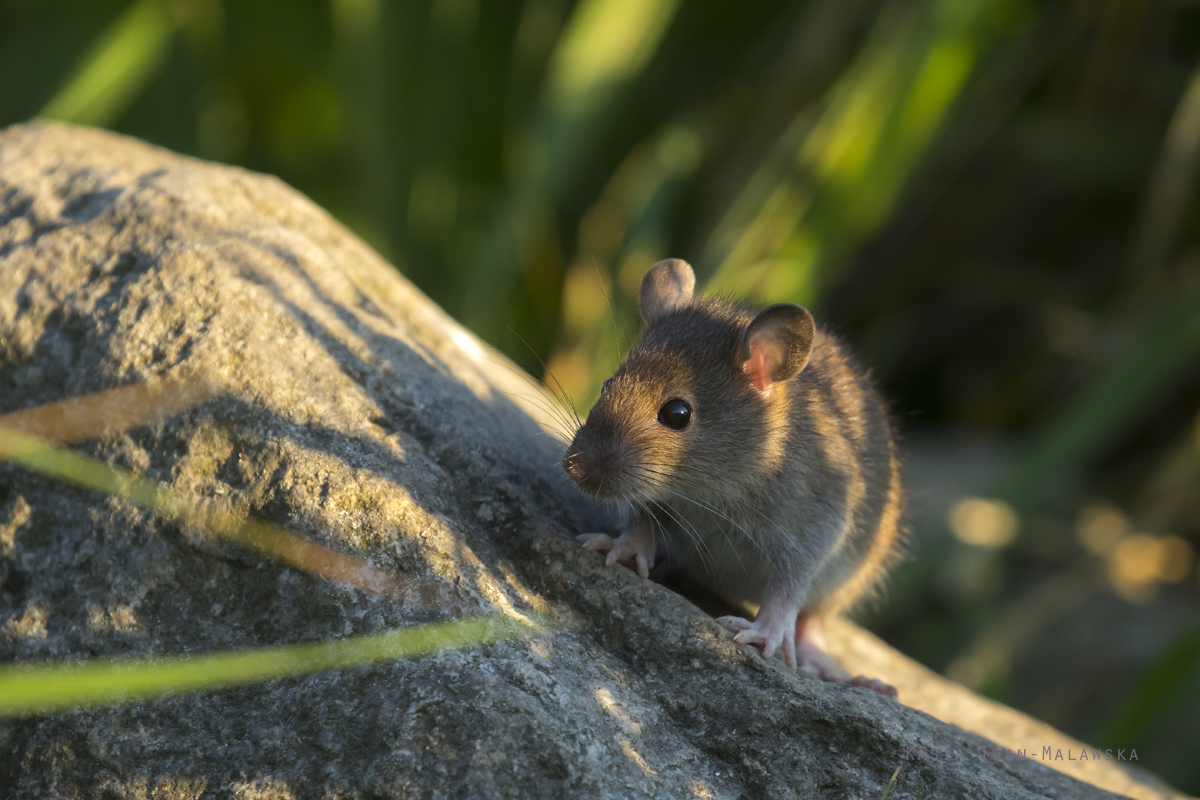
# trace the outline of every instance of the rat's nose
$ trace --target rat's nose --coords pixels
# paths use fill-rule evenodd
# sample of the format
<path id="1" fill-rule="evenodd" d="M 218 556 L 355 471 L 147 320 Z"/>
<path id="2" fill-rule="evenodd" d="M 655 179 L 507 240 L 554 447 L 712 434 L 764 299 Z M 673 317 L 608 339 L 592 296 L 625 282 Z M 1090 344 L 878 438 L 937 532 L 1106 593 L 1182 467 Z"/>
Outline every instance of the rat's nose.
<path id="1" fill-rule="evenodd" d="M 572 480 L 581 485 L 587 481 L 588 477 L 588 473 L 584 463 L 583 452 L 569 452 L 564 456 L 563 463 L 564 469 Z"/>

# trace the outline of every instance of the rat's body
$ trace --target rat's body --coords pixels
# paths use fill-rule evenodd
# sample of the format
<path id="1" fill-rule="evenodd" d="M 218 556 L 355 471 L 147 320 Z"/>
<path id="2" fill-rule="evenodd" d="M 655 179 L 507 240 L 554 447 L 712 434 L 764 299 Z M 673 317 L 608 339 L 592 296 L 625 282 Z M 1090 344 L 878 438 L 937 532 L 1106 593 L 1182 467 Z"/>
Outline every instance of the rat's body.
<path id="1" fill-rule="evenodd" d="M 581 537 L 589 548 L 609 551 L 608 563 L 624 562 L 645 576 L 658 559 L 728 599 L 761 606 L 753 623 L 729 616 L 721 620 L 742 642 L 758 646 L 767 658 L 780 647 L 790 667 L 799 664 L 819 677 L 891 691 L 879 682 L 850 678 L 819 647 L 819 630 L 810 622 L 848 607 L 876 587 L 899 548 L 902 493 L 896 447 L 887 412 L 870 383 L 835 338 L 815 328 L 806 310 L 782 304 L 757 314 L 723 301 L 692 297 L 693 273 L 683 261 L 656 263 L 644 280 L 639 307 L 646 325 L 642 338 L 606 386 L 563 461 L 568 473 L 584 489 L 597 496 L 630 501 L 631 513 L 618 540 L 599 533 Z"/>

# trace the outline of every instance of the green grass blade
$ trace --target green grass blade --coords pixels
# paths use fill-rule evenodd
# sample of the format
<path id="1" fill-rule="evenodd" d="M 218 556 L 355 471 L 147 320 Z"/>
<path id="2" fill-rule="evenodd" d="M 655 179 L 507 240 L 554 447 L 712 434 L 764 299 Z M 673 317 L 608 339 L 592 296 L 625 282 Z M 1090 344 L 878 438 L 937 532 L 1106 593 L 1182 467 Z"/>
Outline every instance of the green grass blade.
<path id="1" fill-rule="evenodd" d="M 645 67 L 657 51 L 680 6 L 678 0 L 586 0 L 575 7 L 552 56 L 545 82 L 541 110 L 524 164 L 519 167 L 506 192 L 506 198 L 487 230 L 463 300 L 460 319 L 482 337 L 496 343 L 505 329 L 514 290 L 536 256 L 538 241 L 544 242 L 552 229 L 553 209 L 574 181 L 596 143 L 598 120 Z"/>
<path id="2" fill-rule="evenodd" d="M 0 716 L 8 717 L 53 712 L 77 707 L 110 705 L 194 691 L 209 691 L 261 681 L 421 656 L 442 650 L 479 646 L 538 634 L 540 629 L 506 617 L 486 616 L 364 635 L 334 642 L 270 647 L 240 652 L 148 659 L 114 659 L 58 664 L 17 664 L 0 667 Z"/>
<path id="3" fill-rule="evenodd" d="M 887 800 L 896 782 L 901 768 L 899 766 L 894 772 L 885 788 L 883 793 L 880 798 L 880 800 Z"/>
<path id="4" fill-rule="evenodd" d="M 1024 12 L 1009 13 L 1003 0 L 961 5 L 946 0 L 901 8 L 879 15 L 870 38 L 855 60 L 829 89 L 820 109 L 801 107 L 773 152 L 762 163 L 710 237 L 701 260 L 701 271 L 711 273 L 707 286 L 763 302 L 783 300 L 812 304 L 844 256 L 883 226 L 913 174 L 936 142 L 982 59 L 1012 29 Z"/>
<path id="5" fill-rule="evenodd" d="M 654 53 L 678 8 L 678 0 L 585 0 L 577 6 L 553 56 L 546 92 L 547 103 L 554 115 L 563 117 L 590 116 L 596 112 L 610 93 L 639 73 Z"/>
<path id="6" fill-rule="evenodd" d="M 100 126 L 108 125 L 121 113 L 153 77 L 165 54 L 172 35 L 172 23 L 167 10 L 161 0 L 139 0 L 102 35 L 75 74 L 40 113 L 41 117 Z"/>
<path id="7" fill-rule="evenodd" d="M 1200 65 L 1194 68 L 1171 121 L 1141 209 L 1131 252 L 1129 268 L 1161 279 L 1194 192 L 1197 170 L 1200 166 Z"/>
<path id="8" fill-rule="evenodd" d="M 205 528 L 247 547 L 258 550 L 304 571 L 374 595 L 411 604 L 421 604 L 422 582 L 398 575 L 301 537 L 264 521 L 245 518 L 209 501 L 201 501 L 181 493 L 164 484 L 115 469 L 102 462 L 72 451 L 57 449 L 44 440 L 16 430 L 0 427 L 0 460 L 8 459 L 38 473 L 121 498 L 170 518 Z"/>

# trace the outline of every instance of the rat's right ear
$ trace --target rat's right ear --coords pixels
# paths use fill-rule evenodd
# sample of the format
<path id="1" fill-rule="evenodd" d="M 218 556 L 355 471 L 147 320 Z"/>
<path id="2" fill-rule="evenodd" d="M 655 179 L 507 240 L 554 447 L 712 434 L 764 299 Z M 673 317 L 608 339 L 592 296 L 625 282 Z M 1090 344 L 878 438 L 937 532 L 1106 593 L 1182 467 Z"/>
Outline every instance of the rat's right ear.
<path id="1" fill-rule="evenodd" d="M 772 306 L 759 313 L 747 328 L 740 345 L 738 356 L 742 371 L 749 375 L 756 390 L 765 395 L 775 383 L 787 380 L 799 373 L 807 365 L 815 333 L 815 327 L 811 314 L 804 308 L 790 303 L 780 303 Z"/>
<path id="2" fill-rule="evenodd" d="M 689 264 L 681 259 L 667 259 L 655 263 L 646 274 L 642 282 L 638 306 L 640 315 L 647 326 L 667 312 L 691 302 L 695 284 L 694 274 Z"/>

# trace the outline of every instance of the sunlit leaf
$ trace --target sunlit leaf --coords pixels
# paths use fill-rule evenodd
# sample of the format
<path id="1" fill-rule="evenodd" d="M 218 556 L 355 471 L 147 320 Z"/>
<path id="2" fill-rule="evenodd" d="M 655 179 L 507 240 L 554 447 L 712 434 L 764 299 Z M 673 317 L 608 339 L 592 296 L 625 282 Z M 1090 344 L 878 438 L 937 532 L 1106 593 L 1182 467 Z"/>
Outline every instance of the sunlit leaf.
<path id="1" fill-rule="evenodd" d="M 574 9 L 551 60 L 544 86 L 542 111 L 524 140 L 524 157 L 515 166 L 505 198 L 483 240 L 482 249 L 472 266 L 472 274 L 461 315 L 465 323 L 486 337 L 498 336 L 510 311 L 512 290 L 523 276 L 530 285 L 556 279 L 558 275 L 530 273 L 543 249 L 555 249 L 553 207 L 587 159 L 589 148 L 594 147 L 601 116 L 631 81 L 637 77 L 657 50 L 679 7 L 678 0 L 583 0 Z"/>
<path id="2" fill-rule="evenodd" d="M 101 126 L 111 123 L 150 81 L 166 53 L 172 34 L 171 18 L 163 0 L 139 0 L 99 38 L 74 75 L 40 113 L 41 117 Z"/>
<path id="3" fill-rule="evenodd" d="M 956 4 L 949 1 L 896 8 L 877 17 L 869 42 L 829 90 L 817 117 L 811 108 L 802 108 L 777 144 L 777 152 L 764 160 L 707 243 L 702 268 L 711 272 L 709 286 L 762 302 L 784 300 L 811 304 L 841 258 L 887 222 L 896 201 L 926 152 L 934 145 L 952 109 L 972 75 L 980 52 L 993 46 L 1015 23 L 1015 19 L 991 20 L 1003 3 Z M 790 148 L 797 148 L 793 159 L 783 157 Z"/>
<path id="4" fill-rule="evenodd" d="M 577 6 L 552 58 L 547 88 L 547 100 L 556 113 L 571 116 L 593 112 L 603 96 L 638 73 L 653 54 L 678 7 L 678 0 L 583 0 Z"/>

